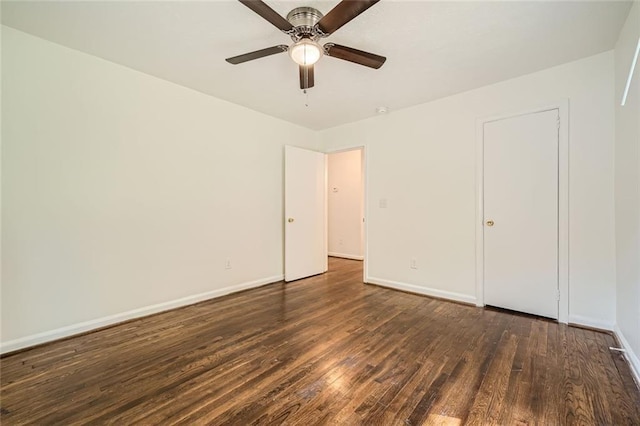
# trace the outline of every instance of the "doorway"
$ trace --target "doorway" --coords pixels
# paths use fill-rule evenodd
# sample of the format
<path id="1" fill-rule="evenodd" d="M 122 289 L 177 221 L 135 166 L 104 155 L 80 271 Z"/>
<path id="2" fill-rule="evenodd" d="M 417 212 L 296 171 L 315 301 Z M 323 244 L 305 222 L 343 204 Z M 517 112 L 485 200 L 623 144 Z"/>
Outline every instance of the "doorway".
<path id="1" fill-rule="evenodd" d="M 366 226 L 365 222 L 366 152 L 363 146 L 338 150 L 326 153 L 285 145 L 284 226 L 284 275 L 287 282 L 326 272 L 329 268 L 329 257 L 362 261 L 363 281 L 366 274 Z"/>
<path id="2" fill-rule="evenodd" d="M 334 152 L 327 154 L 327 225 L 328 256 L 332 257 L 364 261 L 364 181 L 363 148 Z"/>

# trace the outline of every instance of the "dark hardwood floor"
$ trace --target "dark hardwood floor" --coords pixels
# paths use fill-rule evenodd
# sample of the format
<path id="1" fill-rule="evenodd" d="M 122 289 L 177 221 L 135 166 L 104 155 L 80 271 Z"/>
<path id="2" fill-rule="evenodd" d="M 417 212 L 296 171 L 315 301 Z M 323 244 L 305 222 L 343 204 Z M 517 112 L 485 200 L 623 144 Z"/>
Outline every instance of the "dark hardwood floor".
<path id="1" fill-rule="evenodd" d="M 330 273 L 287 284 L 279 283 L 133 321 L 99 331 L 7 356 L 1 359 L 1 424 L 221 424 L 329 424 L 406 425 L 429 424 L 513 425 L 520 424 L 557 425 L 582 424 L 613 425 L 640 424 L 640 394 L 621 355 L 608 351 L 616 343 L 609 334 L 562 325 L 541 319 L 447 302 L 362 284 L 361 262 L 330 258 Z"/>

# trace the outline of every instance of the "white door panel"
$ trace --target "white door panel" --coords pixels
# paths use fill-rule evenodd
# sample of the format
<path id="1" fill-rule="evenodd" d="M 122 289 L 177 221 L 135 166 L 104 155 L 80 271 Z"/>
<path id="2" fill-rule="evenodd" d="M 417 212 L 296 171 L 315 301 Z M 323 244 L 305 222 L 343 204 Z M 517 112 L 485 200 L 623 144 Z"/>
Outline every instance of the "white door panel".
<path id="1" fill-rule="evenodd" d="M 558 125 L 558 110 L 553 110 L 525 115 L 484 123 L 484 299 L 487 304 L 552 318 L 558 318 Z M 487 221 L 492 221 L 494 226 L 488 226 Z"/>
<path id="2" fill-rule="evenodd" d="M 326 272 L 327 268 L 326 220 L 326 173 L 325 154 L 285 145 L 285 281 L 290 281 Z"/>

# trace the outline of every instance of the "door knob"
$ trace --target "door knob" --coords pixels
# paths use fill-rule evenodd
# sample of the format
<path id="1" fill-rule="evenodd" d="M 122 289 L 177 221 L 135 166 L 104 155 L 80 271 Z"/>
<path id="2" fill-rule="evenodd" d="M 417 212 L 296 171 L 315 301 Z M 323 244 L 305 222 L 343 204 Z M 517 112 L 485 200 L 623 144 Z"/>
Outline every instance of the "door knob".
<path id="1" fill-rule="evenodd" d="M 487 226 L 492 227 L 494 225 L 494 221 L 492 220 L 487 220 L 486 223 Z"/>
<path id="2" fill-rule="evenodd" d="M 294 222 L 294 218 L 288 218 L 288 222 L 290 223 Z"/>

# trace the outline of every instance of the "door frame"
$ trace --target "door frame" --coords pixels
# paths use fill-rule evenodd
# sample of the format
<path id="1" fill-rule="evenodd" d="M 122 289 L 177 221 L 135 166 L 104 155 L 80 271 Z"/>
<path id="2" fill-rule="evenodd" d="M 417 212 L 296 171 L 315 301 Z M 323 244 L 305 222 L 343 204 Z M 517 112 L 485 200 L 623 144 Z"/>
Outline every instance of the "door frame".
<path id="1" fill-rule="evenodd" d="M 367 165 L 368 161 L 368 152 L 364 144 L 357 144 L 334 148 L 324 151 L 325 155 L 362 149 L 362 160 L 363 188 L 364 218 L 363 237 L 364 241 L 363 248 L 363 282 L 367 284 L 368 274 L 368 244 L 369 240 L 368 235 L 368 214 L 369 210 L 368 203 L 368 169 Z M 328 170 L 326 174 L 327 180 L 327 194 L 328 192 Z M 327 201 L 327 210 L 328 208 L 328 199 Z M 328 233 L 328 225 L 327 227 L 327 235 Z"/>
<path id="2" fill-rule="evenodd" d="M 560 122 L 558 137 L 558 305 L 558 323 L 568 323 L 569 315 L 569 160 L 569 99 L 562 99 L 557 102 L 519 112 L 479 118 L 476 121 L 476 156 L 475 160 L 476 172 L 476 221 L 475 225 L 476 243 L 476 306 L 485 306 L 484 299 L 484 124 L 490 122 L 536 113 L 557 109 L 559 114 Z"/>

